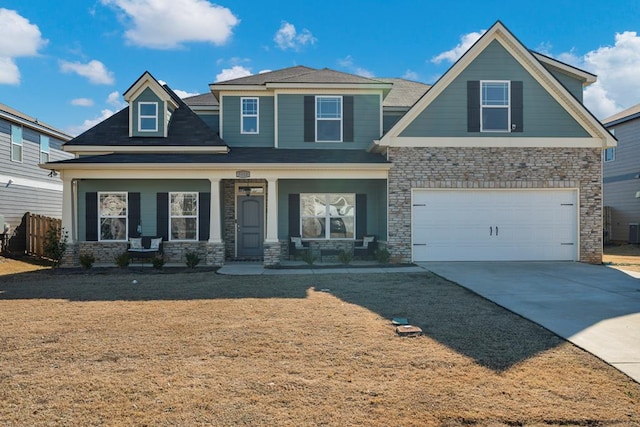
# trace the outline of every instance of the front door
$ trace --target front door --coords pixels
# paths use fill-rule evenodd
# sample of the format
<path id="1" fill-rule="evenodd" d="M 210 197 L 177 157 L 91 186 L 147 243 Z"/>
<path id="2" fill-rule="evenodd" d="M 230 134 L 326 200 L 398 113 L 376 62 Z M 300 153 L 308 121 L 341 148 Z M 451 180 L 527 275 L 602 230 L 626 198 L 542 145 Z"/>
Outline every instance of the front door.
<path id="1" fill-rule="evenodd" d="M 255 195 L 246 196 L 241 194 L 237 198 L 237 257 L 263 257 L 264 228 L 264 197 Z"/>

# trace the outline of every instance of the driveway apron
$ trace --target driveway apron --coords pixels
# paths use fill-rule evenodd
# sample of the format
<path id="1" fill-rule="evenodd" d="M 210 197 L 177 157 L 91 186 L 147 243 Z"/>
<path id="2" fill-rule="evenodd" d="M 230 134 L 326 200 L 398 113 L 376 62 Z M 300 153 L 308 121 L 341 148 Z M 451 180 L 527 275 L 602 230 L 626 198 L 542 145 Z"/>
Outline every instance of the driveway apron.
<path id="1" fill-rule="evenodd" d="M 612 268 L 573 262 L 419 262 L 421 267 L 458 284 L 546 328 L 607 362 L 640 383 L 640 279 Z"/>

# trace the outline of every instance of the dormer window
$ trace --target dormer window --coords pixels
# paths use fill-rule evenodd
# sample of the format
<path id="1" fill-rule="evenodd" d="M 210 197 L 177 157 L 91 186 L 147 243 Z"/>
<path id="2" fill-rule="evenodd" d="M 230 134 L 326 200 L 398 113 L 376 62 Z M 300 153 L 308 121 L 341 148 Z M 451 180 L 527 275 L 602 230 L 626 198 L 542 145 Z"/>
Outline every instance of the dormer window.
<path id="1" fill-rule="evenodd" d="M 138 125 L 139 131 L 144 132 L 158 132 L 158 102 L 140 102 L 138 106 Z"/>

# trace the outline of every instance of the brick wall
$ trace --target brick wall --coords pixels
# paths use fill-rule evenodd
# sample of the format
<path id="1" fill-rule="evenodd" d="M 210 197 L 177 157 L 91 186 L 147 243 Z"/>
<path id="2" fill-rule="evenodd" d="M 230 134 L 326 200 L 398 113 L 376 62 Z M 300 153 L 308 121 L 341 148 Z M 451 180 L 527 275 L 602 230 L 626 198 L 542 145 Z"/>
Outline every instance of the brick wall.
<path id="1" fill-rule="evenodd" d="M 594 148 L 438 148 L 421 147 L 417 148 L 394 148 L 388 150 L 389 160 L 395 164 L 389 173 L 389 219 L 388 224 L 389 236 L 387 248 L 391 254 L 391 262 L 411 262 L 411 188 L 539 188 L 579 188 L 580 222 L 580 261 L 598 264 L 602 262 L 602 186 L 600 149 Z"/>

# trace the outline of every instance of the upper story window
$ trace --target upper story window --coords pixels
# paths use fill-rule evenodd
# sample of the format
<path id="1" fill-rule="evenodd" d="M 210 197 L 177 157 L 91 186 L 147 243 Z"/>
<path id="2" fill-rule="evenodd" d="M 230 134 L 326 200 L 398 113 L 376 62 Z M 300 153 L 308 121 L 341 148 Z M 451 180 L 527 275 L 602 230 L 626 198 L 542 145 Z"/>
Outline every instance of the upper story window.
<path id="1" fill-rule="evenodd" d="M 50 141 L 49 137 L 44 135 L 40 135 L 40 163 L 46 163 L 49 161 L 50 153 Z"/>
<path id="2" fill-rule="evenodd" d="M 139 102 L 138 107 L 138 127 L 139 131 L 144 132 L 158 132 L 158 102 Z"/>
<path id="3" fill-rule="evenodd" d="M 128 192 L 98 192 L 98 210 L 100 229 L 100 241 L 127 241 L 127 232 L 128 228 L 127 208 Z"/>
<path id="4" fill-rule="evenodd" d="M 15 162 L 23 162 L 23 139 L 22 132 L 23 130 L 21 126 L 11 125 L 11 160 Z"/>
<path id="5" fill-rule="evenodd" d="M 198 192 L 176 192 L 170 194 L 170 240 L 198 240 Z"/>
<path id="6" fill-rule="evenodd" d="M 259 134 L 259 121 L 258 117 L 259 107 L 259 98 L 255 97 L 250 97 L 244 98 L 244 96 L 241 100 L 241 134 Z"/>
<path id="7" fill-rule="evenodd" d="M 511 130 L 510 103 L 510 81 L 481 81 L 481 131 L 486 132 L 507 132 Z"/>
<path id="8" fill-rule="evenodd" d="M 321 142 L 342 142 L 342 97 L 336 96 L 316 96 L 316 141 Z"/>
<path id="9" fill-rule="evenodd" d="M 604 162 L 609 162 L 615 160 L 615 147 L 611 147 L 604 150 L 603 151 L 603 158 Z"/>

